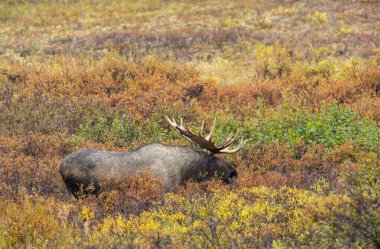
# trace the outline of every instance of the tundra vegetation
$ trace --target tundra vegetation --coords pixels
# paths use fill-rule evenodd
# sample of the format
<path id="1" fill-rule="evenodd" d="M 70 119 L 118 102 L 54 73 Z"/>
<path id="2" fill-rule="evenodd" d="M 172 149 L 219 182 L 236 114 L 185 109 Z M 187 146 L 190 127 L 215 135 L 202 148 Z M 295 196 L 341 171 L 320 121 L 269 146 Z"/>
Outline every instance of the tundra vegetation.
<path id="1" fill-rule="evenodd" d="M 0 1 L 0 248 L 129 248 L 135 247 L 214 248 L 380 248 L 380 39 L 380 6 L 378 1 L 348 1 L 338 0 L 294 1 L 267 0 L 247 1 L 162 1 L 158 0 L 124 1 L 77 0 L 67 1 Z M 177 191 L 165 193 L 160 179 L 146 173 L 102 184 L 103 192 L 97 196 L 83 196 L 77 200 L 68 192 L 59 172 L 60 161 L 68 154 L 86 148 L 122 152 L 152 142 L 176 145 L 185 144 L 182 138 L 162 119 L 164 115 L 184 118 L 190 127 L 196 127 L 203 118 L 208 124 L 217 117 L 215 136 L 220 144 L 230 132 L 242 126 L 241 135 L 248 140 L 243 149 L 233 156 L 222 156 L 238 170 L 238 186 L 226 185 L 216 178 L 203 183 L 189 182 Z"/>

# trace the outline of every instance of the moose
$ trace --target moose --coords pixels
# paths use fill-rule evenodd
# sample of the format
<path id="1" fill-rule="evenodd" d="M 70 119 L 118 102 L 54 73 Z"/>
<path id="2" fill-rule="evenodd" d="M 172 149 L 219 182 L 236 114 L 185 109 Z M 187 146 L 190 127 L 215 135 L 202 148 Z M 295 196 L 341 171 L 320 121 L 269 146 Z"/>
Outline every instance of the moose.
<path id="1" fill-rule="evenodd" d="M 120 152 L 104 151 L 93 149 L 84 149 L 67 155 L 62 161 L 60 165 L 60 173 L 66 185 L 70 192 L 77 196 L 82 187 L 86 188 L 92 184 L 95 188 L 95 193 L 99 191 L 100 184 L 111 179 L 122 179 L 129 175 L 137 175 L 143 172 L 147 172 L 161 180 L 168 191 L 173 190 L 187 181 L 201 181 L 209 179 L 214 176 L 219 177 L 224 183 L 232 183 L 236 181 L 237 173 L 236 169 L 222 159 L 217 157 L 216 154 L 231 154 L 240 150 L 246 142 L 242 137 L 239 144 L 233 149 L 230 148 L 237 138 L 239 133 L 239 128 L 234 136 L 232 132 L 222 144 L 216 146 L 212 139 L 215 128 L 216 118 L 209 133 L 206 137 L 202 136 L 205 124 L 203 120 L 200 132 L 196 134 L 184 126 L 182 119 L 179 126 L 174 118 L 172 120 L 165 116 L 166 121 L 184 138 L 192 144 L 190 146 L 168 145 L 157 143 L 152 143 L 144 145 L 136 149 L 125 152 Z"/>

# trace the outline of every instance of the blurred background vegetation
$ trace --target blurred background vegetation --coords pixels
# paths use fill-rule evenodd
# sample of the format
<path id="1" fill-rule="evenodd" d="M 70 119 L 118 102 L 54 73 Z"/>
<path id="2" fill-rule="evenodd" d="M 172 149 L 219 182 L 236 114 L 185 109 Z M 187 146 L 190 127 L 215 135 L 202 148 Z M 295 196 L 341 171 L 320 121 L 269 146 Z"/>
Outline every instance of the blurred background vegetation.
<path id="1" fill-rule="evenodd" d="M 379 1 L 333 1 L 327 0 L 305 1 L 288 0 L 186 1 L 168 1 L 152 0 L 130 1 L 70 0 L 45 1 L 0 1 L 0 248 L 127 248 L 138 247 L 219 248 L 380 248 L 380 33 Z M 199 127 L 203 118 L 209 124 L 217 117 L 216 138 L 221 141 L 230 132 L 242 127 L 241 133 L 249 142 L 239 154 L 226 158 L 238 168 L 239 184 L 236 188 L 224 185 L 216 179 L 202 183 L 190 183 L 173 193 L 162 193 L 160 181 L 147 174 L 105 184 L 101 196 L 75 199 L 68 193 L 58 172 L 59 163 L 65 155 L 85 147 L 123 151 L 154 141 L 170 144 L 186 144 L 163 120 L 164 115 L 182 117 L 190 126 Z"/>

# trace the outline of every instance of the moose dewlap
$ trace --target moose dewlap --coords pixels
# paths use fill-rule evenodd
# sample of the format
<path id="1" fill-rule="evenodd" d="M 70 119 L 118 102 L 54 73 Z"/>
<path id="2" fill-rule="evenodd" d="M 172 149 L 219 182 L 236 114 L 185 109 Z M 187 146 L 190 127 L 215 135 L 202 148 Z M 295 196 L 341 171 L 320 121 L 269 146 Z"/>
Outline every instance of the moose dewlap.
<path id="1" fill-rule="evenodd" d="M 209 134 L 205 137 L 202 136 L 204 127 L 204 120 L 199 134 L 195 134 L 184 126 L 182 122 L 178 125 L 174 118 L 171 120 L 165 116 L 166 121 L 183 137 L 192 143 L 197 146 L 175 146 L 156 143 L 147 144 L 133 150 L 126 152 L 122 152 L 102 151 L 94 149 L 84 149 L 68 155 L 61 161 L 60 170 L 63 180 L 70 191 L 75 195 L 79 192 L 81 186 L 85 188 L 91 184 L 95 185 L 95 193 L 101 183 L 111 179 L 123 179 L 130 175 L 137 175 L 143 172 L 147 172 L 160 179 L 169 191 L 189 180 L 198 181 L 206 180 L 216 175 L 227 183 L 233 182 L 237 176 L 236 170 L 226 162 L 215 155 L 218 154 L 230 154 L 238 151 L 244 146 L 245 142 L 242 138 L 239 145 L 234 149 L 228 149 L 238 136 L 238 130 L 235 135 L 231 134 L 222 144 L 216 146 L 212 139 L 215 127 L 215 119 Z"/>

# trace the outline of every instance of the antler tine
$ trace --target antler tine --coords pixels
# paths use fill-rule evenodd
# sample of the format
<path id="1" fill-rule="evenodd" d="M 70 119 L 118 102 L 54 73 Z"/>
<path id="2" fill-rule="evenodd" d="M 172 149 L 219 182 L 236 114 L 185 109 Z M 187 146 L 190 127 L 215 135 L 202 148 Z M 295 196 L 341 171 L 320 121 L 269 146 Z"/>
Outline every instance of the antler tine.
<path id="1" fill-rule="evenodd" d="M 177 130 L 177 128 L 176 123 L 174 117 L 172 122 L 172 120 L 169 120 L 171 119 L 167 116 L 164 117 L 169 124 L 176 130 Z"/>
<path id="2" fill-rule="evenodd" d="M 173 120 L 172 120 L 167 116 L 165 116 L 166 121 L 176 130 L 178 131 L 180 130 L 184 130 L 182 125 L 178 125 L 174 117 L 173 116 Z"/>
<path id="3" fill-rule="evenodd" d="M 180 135 L 188 141 L 190 142 L 194 142 L 192 140 L 182 133 L 187 131 L 183 126 L 182 118 L 181 120 L 181 124 L 179 127 L 174 117 L 173 116 L 173 120 L 172 120 L 167 116 L 164 117 L 166 120 L 170 125 L 171 126 L 177 131 L 178 131 Z"/>
<path id="4" fill-rule="evenodd" d="M 178 125 L 174 117 L 172 117 L 173 123 L 175 126 L 177 130 L 179 126 Z"/>
<path id="5" fill-rule="evenodd" d="M 231 150 L 227 148 L 220 150 L 220 152 L 218 153 L 230 154 L 234 153 L 240 150 L 241 150 L 241 149 L 245 144 L 248 141 L 246 140 L 245 140 L 242 138 L 239 144 L 236 148 Z"/>
<path id="6" fill-rule="evenodd" d="M 205 125 L 205 121 L 203 119 L 202 122 L 201 128 L 199 134 L 200 135 L 204 134 L 203 133 L 204 125 Z"/>
<path id="7" fill-rule="evenodd" d="M 233 133 L 231 132 L 224 142 L 217 146 L 219 148 L 223 149 L 226 144 L 230 142 L 233 137 Z"/>
<path id="8" fill-rule="evenodd" d="M 216 119 L 215 117 L 211 130 L 210 131 L 210 132 L 205 139 L 208 141 L 211 141 L 211 139 L 215 129 Z"/>
<path id="9" fill-rule="evenodd" d="M 237 138 L 239 134 L 239 130 L 238 128 L 234 136 L 233 135 L 232 131 L 229 136 L 224 143 L 219 146 L 218 147 L 218 148 L 223 149 L 229 147 Z"/>

